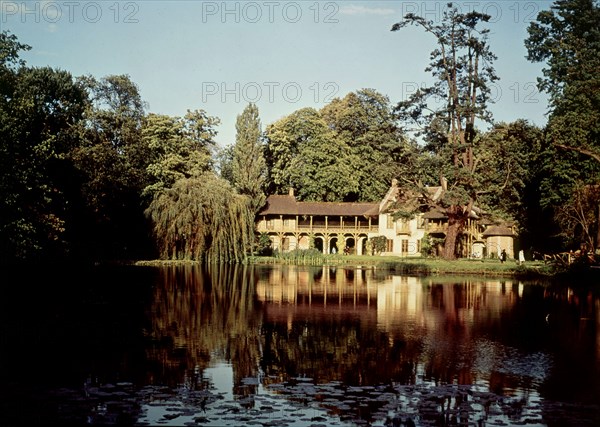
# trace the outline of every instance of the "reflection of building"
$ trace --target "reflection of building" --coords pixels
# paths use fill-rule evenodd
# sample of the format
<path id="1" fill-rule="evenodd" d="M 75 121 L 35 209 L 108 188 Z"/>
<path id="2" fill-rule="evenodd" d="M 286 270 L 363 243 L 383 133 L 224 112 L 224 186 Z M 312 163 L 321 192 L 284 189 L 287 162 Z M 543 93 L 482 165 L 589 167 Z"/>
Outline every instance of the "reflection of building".
<path id="1" fill-rule="evenodd" d="M 334 267 L 308 267 L 304 269 L 297 267 L 280 266 L 269 269 L 269 274 L 258 281 L 256 287 L 257 296 L 259 300 L 267 304 L 265 308 L 268 318 L 275 321 L 281 314 L 283 320 L 288 319 L 291 314 L 301 317 L 322 312 L 341 314 L 346 311 L 356 314 L 370 312 L 374 317 L 377 304 L 376 295 L 376 284 L 369 278 L 374 274 L 372 270 L 338 268 Z M 291 313 L 290 306 L 294 307 Z"/>
<path id="2" fill-rule="evenodd" d="M 393 275 L 378 276 L 374 269 L 321 267 L 303 267 L 281 265 L 267 267 L 256 285 L 257 299 L 262 302 L 268 320 L 288 322 L 293 318 L 319 312 L 330 315 L 346 312 L 359 317 L 366 312 L 372 321 L 375 314 L 378 328 L 394 335 L 400 330 L 405 333 L 421 335 L 437 328 L 443 322 L 463 327 L 472 323 L 480 313 L 485 313 L 487 321 L 495 321 L 491 313 L 497 315 L 515 303 L 522 293 L 523 285 L 507 280 L 487 280 L 483 282 L 465 282 L 460 285 L 437 282 L 433 279 Z"/>
<path id="3" fill-rule="evenodd" d="M 266 207 L 258 214 L 257 231 L 268 235 L 275 250 L 286 252 L 296 249 L 306 249 L 314 247 L 325 253 L 333 253 L 346 250 L 359 255 L 367 254 L 367 241 L 380 236 L 385 238 L 385 248 L 382 253 L 386 255 L 411 256 L 421 256 L 421 246 L 423 238 L 427 235 L 441 242 L 445 238 L 448 228 L 448 218 L 443 210 L 435 209 L 419 213 L 410 219 L 394 218 L 394 213 L 403 203 L 397 186 L 394 183 L 380 203 L 334 203 L 297 201 L 291 188 L 288 195 L 273 195 L 268 197 Z M 513 242 L 515 235 L 511 228 L 483 222 L 479 210 L 474 210 L 470 214 L 466 225 L 459 235 L 458 244 L 458 251 L 461 256 L 492 256 L 498 248 L 506 250 L 509 257 L 514 257 Z M 430 187 L 428 190 L 433 201 L 441 195 L 441 187 Z"/>
<path id="4" fill-rule="evenodd" d="M 264 372 L 282 381 L 290 376 L 305 375 L 319 383 L 338 381 L 352 385 L 367 385 L 387 383 L 414 384 L 422 382 L 484 386 L 502 395 L 509 395 L 533 377 L 514 369 L 512 360 L 520 360 L 528 355 L 505 344 L 515 339 L 514 320 L 528 303 L 523 296 L 524 285 L 510 280 L 472 280 L 432 277 L 413 277 L 390 275 L 374 270 L 356 270 L 354 275 L 348 274 L 353 270 L 286 266 L 265 267 L 256 285 L 257 295 L 264 313 L 262 325 Z M 527 362 L 536 370 L 535 378 L 545 379 L 547 371 L 546 359 L 537 355 Z"/>

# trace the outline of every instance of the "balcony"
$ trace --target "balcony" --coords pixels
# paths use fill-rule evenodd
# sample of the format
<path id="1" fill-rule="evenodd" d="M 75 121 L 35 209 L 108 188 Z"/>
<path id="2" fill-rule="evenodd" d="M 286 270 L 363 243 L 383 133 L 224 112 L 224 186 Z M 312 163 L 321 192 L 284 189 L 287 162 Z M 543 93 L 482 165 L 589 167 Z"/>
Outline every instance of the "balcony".
<path id="1" fill-rule="evenodd" d="M 409 225 L 406 223 L 396 223 L 396 235 L 411 235 L 411 231 Z"/>
<path id="2" fill-rule="evenodd" d="M 311 233 L 355 233 L 378 232 L 378 224 L 371 224 L 371 225 L 358 222 L 358 224 L 352 222 L 340 224 L 339 221 L 332 224 L 326 224 L 321 222 L 310 224 L 303 223 L 297 224 L 293 221 L 283 223 L 279 222 L 278 223 L 259 221 L 257 225 L 257 232 L 273 232 L 294 233 L 298 232 L 310 234 Z"/>
<path id="3" fill-rule="evenodd" d="M 426 231 L 430 234 L 446 234 L 447 230 L 447 224 L 431 224 L 431 223 L 426 226 Z"/>
<path id="4" fill-rule="evenodd" d="M 298 231 L 317 233 L 322 232 L 374 232 L 378 230 L 378 225 L 358 224 L 359 225 L 351 224 L 328 224 L 326 227 L 325 224 L 320 224 L 306 225 L 300 224 L 297 228 Z"/>

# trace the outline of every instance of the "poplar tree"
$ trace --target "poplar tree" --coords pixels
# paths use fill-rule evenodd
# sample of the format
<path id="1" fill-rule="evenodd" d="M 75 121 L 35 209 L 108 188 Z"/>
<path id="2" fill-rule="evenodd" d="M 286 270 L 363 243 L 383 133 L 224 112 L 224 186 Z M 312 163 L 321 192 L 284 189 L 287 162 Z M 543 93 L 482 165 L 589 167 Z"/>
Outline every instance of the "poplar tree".
<path id="1" fill-rule="evenodd" d="M 261 142 L 261 125 L 258 108 L 255 104 L 250 103 L 241 114 L 237 116 L 236 127 L 236 142 L 233 148 L 233 156 L 231 170 L 234 188 L 241 194 L 249 196 L 250 202 L 250 207 L 252 214 L 256 214 L 264 204 L 266 200 L 264 191 L 264 187 L 266 176 L 266 164 L 263 152 L 263 146 Z"/>

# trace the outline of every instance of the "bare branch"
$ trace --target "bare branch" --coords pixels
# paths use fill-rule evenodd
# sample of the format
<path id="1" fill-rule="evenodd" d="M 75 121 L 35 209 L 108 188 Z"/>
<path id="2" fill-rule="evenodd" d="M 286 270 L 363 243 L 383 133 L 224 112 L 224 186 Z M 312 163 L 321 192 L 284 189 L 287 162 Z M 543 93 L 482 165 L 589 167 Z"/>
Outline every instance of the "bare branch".
<path id="1" fill-rule="evenodd" d="M 574 147 L 565 145 L 560 143 L 554 142 L 554 144 L 556 147 L 572 151 L 575 151 L 580 153 L 591 157 L 597 161 L 600 162 L 600 153 L 597 153 L 593 151 L 580 147 Z"/>

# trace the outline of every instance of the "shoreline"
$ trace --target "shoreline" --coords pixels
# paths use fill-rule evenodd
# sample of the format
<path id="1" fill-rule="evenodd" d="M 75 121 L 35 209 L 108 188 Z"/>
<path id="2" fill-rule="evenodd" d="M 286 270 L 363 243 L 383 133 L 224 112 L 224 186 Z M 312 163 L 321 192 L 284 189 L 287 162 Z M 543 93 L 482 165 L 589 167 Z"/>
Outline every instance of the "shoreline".
<path id="1" fill-rule="evenodd" d="M 541 261 L 526 261 L 520 266 L 516 260 L 509 260 L 503 263 L 496 259 L 466 259 L 446 260 L 438 258 L 405 258 L 393 256 L 366 256 L 344 255 L 335 254 L 316 257 L 280 257 L 250 256 L 242 263 L 219 263 L 233 265 L 288 265 L 317 267 L 322 266 L 354 268 L 363 268 L 367 267 L 396 274 L 438 277 L 444 275 L 463 275 L 490 278 L 511 278 L 522 280 L 582 281 L 581 284 L 600 283 L 600 268 L 594 267 L 574 267 L 568 270 L 557 270 L 552 264 Z M 162 260 L 156 259 L 118 262 L 115 264 L 151 267 L 171 266 L 204 265 L 204 261 L 192 260 Z M 96 265 L 109 265 L 114 263 L 107 262 Z"/>
<path id="2" fill-rule="evenodd" d="M 408 274 L 432 276 L 447 274 L 508 277 L 525 278 L 543 278 L 550 279 L 558 276 L 552 270 L 552 266 L 539 261 L 530 261 L 518 266 L 516 261 L 501 262 L 493 259 L 459 259 L 450 261 L 436 258 L 404 258 L 392 256 L 365 256 L 339 255 L 324 255 L 320 257 L 291 258 L 277 257 L 254 256 L 247 259 L 244 265 L 288 265 L 311 266 L 360 267 L 366 266 L 401 274 Z M 201 265 L 202 261 L 186 260 L 145 260 L 133 262 L 134 265 L 143 266 L 168 266 Z"/>

